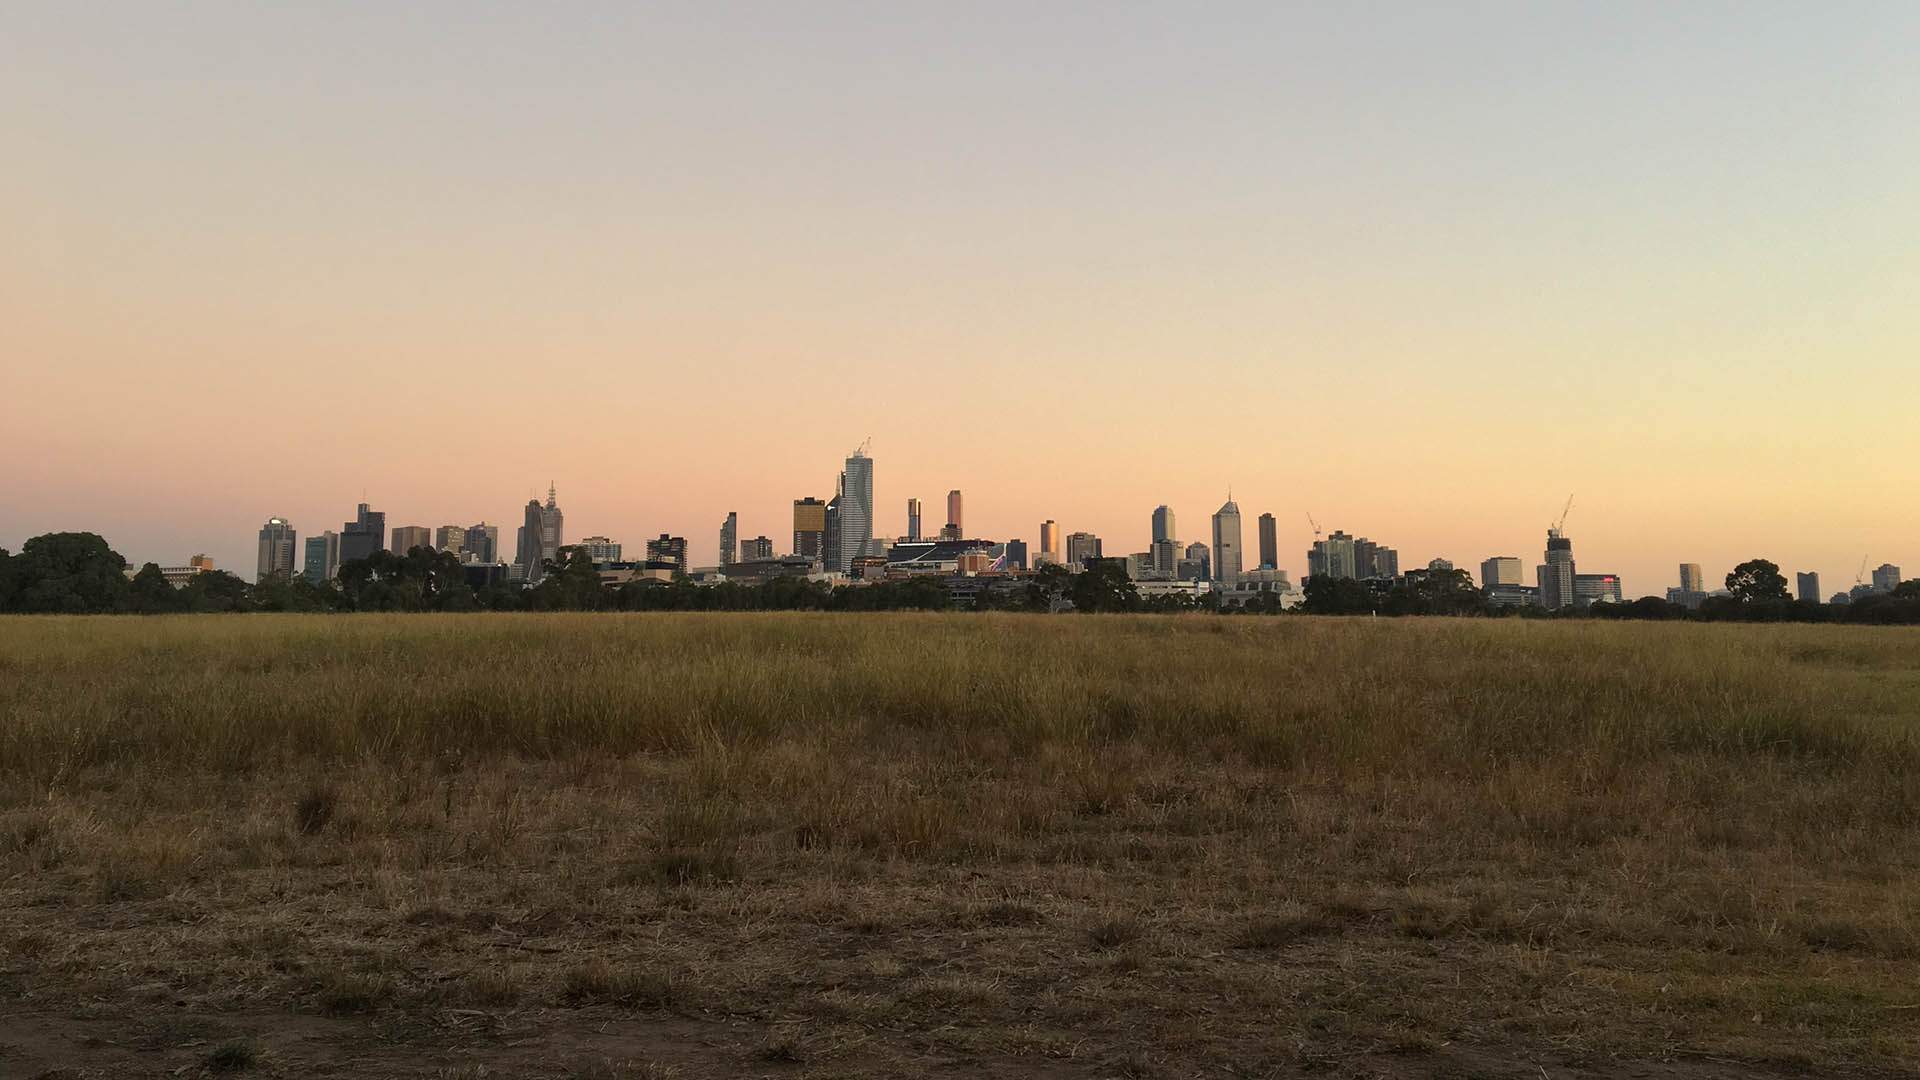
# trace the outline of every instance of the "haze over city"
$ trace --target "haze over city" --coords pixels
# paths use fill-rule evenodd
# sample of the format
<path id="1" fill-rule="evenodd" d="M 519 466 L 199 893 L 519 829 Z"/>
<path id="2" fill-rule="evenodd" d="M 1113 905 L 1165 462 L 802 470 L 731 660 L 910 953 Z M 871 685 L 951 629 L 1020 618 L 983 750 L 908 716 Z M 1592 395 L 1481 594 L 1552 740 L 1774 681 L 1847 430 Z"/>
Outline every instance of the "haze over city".
<path id="1" fill-rule="evenodd" d="M 827 497 L 846 452 L 873 437 L 877 535 L 903 535 L 906 500 L 965 490 L 972 533 L 1033 541 L 1043 518 L 1139 551 L 1155 505 L 1172 505 L 1194 540 L 1231 489 L 1247 515 L 1276 514 L 1282 567 L 1302 577 L 1314 518 L 1397 546 L 1407 565 L 1515 554 L 1531 567 L 1568 493 L 1581 561 L 1620 573 L 1629 596 L 1660 593 L 1686 561 L 1717 575 L 1756 555 L 1845 589 L 1863 561 L 1920 564 L 1912 378 L 1920 324 L 1920 71 L 1910 60 L 1920 14 L 1912 5 L 1558 8 L 1495 4 L 1462 11 L 972 5 L 963 10 L 835 5 L 512 10 L 441 4 L 297 11 L 206 4 L 183 11 L 37 6 L 11 15 L 0 49 L 0 122 L 12 149 L 0 178 L 0 451 L 17 464 L 0 507 L 0 547 L 63 528 L 103 533 L 136 565 L 204 552 L 245 573 L 261 521 L 280 514 L 308 535 L 339 527 L 364 497 L 397 524 L 516 523 L 519 506 L 557 482 L 574 535 L 688 536 L 695 563 L 710 563 L 722 517 L 781 541 L 794 497 Z"/>

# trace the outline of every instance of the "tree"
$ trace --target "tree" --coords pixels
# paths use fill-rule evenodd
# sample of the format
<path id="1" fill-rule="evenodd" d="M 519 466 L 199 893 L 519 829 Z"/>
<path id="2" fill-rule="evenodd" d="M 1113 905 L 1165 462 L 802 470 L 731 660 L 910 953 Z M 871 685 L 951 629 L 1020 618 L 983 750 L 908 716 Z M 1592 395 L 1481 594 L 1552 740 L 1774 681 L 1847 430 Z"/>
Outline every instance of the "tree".
<path id="1" fill-rule="evenodd" d="M 1460 569 L 1421 571 L 1407 576 L 1391 587 L 1382 610 L 1392 615 L 1470 615 L 1484 613 L 1486 606 L 1484 594 L 1473 582 L 1467 571 Z"/>
<path id="2" fill-rule="evenodd" d="M 595 611 L 608 606 L 608 597 L 590 553 L 583 547 L 570 547 L 562 550 L 558 559 L 546 563 L 546 572 L 528 598 L 533 607 L 548 610 Z"/>
<path id="3" fill-rule="evenodd" d="M 1325 615 L 1364 614 L 1376 611 L 1381 606 L 1372 589 L 1363 582 L 1352 578 L 1335 578 L 1324 575 L 1308 576 L 1304 589 L 1304 607 L 1309 613 Z"/>
<path id="4" fill-rule="evenodd" d="M 1074 576 L 1069 591 L 1069 596 L 1076 610 L 1083 612 L 1124 612 L 1138 610 L 1142 604 L 1137 588 L 1127 574 L 1122 559 L 1094 559 L 1081 574 Z"/>
<path id="5" fill-rule="evenodd" d="M 244 580 L 226 571 L 214 570 L 194 575 L 181 592 L 187 610 L 206 613 L 230 613 L 251 610 L 251 589 Z"/>
<path id="6" fill-rule="evenodd" d="M 1790 596 L 1786 579 L 1775 563 L 1764 559 L 1753 559 L 1738 565 L 1725 578 L 1726 587 L 1735 599 L 1743 604 L 1790 601 Z"/>
<path id="7" fill-rule="evenodd" d="M 1072 574 L 1063 564 L 1049 562 L 1041 565 L 1029 579 L 1027 585 L 1027 606 L 1030 610 L 1049 612 L 1061 609 L 1067 601 L 1071 590 Z"/>
<path id="8" fill-rule="evenodd" d="M 126 561 L 95 533 L 50 533 L 28 539 L 19 554 L 6 561 L 13 589 L 12 610 L 33 613 L 101 613 L 121 610 L 129 584 L 125 575 Z"/>
<path id="9" fill-rule="evenodd" d="M 129 584 L 126 600 L 126 610 L 135 614 L 161 614 L 184 610 L 184 602 L 178 591 L 168 582 L 156 563 L 145 563 Z"/>

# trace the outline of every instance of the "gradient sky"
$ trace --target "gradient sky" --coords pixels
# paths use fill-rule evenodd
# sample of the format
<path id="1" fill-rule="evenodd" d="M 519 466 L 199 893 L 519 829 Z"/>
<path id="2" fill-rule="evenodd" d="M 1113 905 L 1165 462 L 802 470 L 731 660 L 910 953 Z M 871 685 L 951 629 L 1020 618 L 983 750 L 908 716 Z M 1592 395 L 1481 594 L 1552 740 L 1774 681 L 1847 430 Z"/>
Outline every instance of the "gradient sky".
<path id="1" fill-rule="evenodd" d="M 0 547 L 55 528 L 100 531 L 130 560 L 174 564 L 201 550 L 250 578 L 259 522 L 284 514 L 303 535 L 340 526 L 364 494 L 394 525 L 499 522 L 508 548 L 524 499 L 557 481 L 571 536 L 685 534 L 707 564 L 727 510 L 786 550 L 793 497 L 829 494 L 840 457 L 872 435 L 881 533 L 904 532 L 904 500 L 966 490 L 970 533 L 1035 541 L 1042 518 L 1102 535 L 1111 554 L 1144 548 L 1154 505 L 1173 505 L 1183 539 L 1201 537 L 1230 485 L 1246 516 L 1278 515 L 1284 568 L 1303 573 L 1308 519 L 1397 545 L 1404 565 L 1512 553 L 1533 564 L 1567 494 L 1580 569 L 1623 573 L 1629 595 L 1661 592 L 1689 560 L 1715 578 L 1751 554 L 1848 586 L 1863 556 L 1920 573 L 1920 6 L 1911 3 L 893 4 L 17 4 L 0 30 L 0 313 Z"/>

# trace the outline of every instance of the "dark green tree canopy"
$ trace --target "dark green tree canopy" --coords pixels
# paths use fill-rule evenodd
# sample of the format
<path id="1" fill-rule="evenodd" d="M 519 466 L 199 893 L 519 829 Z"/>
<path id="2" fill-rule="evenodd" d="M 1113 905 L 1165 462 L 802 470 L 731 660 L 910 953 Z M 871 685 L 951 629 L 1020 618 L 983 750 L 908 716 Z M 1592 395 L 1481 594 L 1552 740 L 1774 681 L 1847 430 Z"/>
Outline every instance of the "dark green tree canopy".
<path id="1" fill-rule="evenodd" d="M 1738 565 L 1726 577 L 1725 582 L 1728 590 L 1736 600 L 1742 603 L 1783 602 L 1790 600 L 1787 581 L 1775 563 L 1764 559 L 1753 559 Z"/>

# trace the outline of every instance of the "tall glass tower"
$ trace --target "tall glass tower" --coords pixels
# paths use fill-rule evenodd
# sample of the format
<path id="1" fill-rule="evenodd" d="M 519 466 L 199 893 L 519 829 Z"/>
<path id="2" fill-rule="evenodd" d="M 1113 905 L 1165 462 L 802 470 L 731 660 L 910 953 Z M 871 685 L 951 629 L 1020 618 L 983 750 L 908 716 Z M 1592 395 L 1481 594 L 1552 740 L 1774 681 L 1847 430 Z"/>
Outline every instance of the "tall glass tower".
<path id="1" fill-rule="evenodd" d="M 866 454 L 864 444 L 845 460 L 839 503 L 839 545 L 836 554 L 837 568 L 842 574 L 850 570 L 853 559 L 867 550 L 868 543 L 873 537 L 874 505 L 873 494 L 873 460 Z"/>

